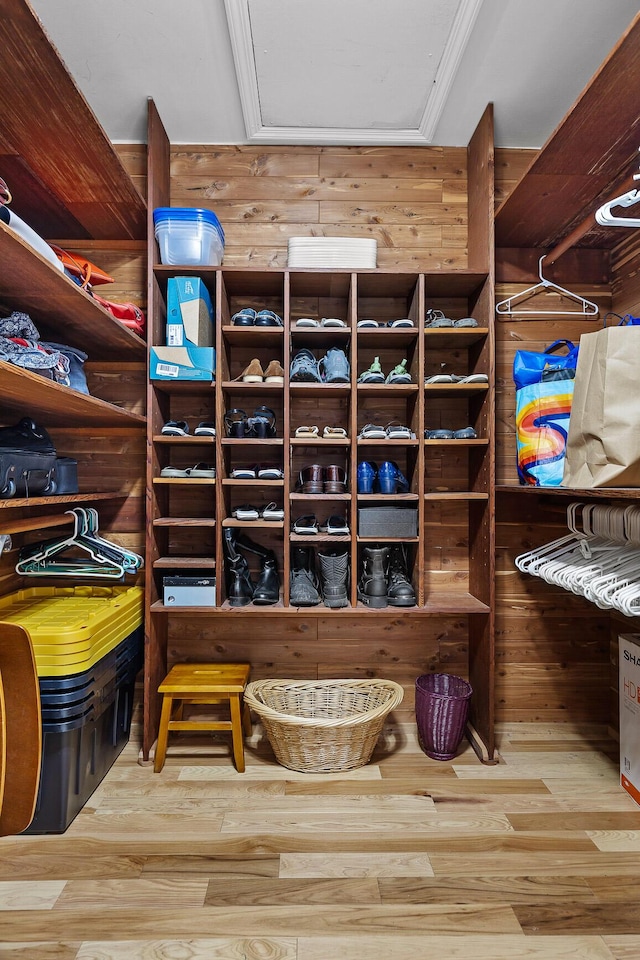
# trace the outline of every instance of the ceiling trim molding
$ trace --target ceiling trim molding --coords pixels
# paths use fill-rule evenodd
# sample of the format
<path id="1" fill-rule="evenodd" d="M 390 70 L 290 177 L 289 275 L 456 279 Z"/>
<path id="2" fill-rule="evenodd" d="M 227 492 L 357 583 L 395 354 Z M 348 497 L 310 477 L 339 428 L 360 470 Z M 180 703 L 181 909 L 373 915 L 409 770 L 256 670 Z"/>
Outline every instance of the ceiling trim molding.
<path id="1" fill-rule="evenodd" d="M 332 145 L 429 145 L 432 141 L 449 92 L 474 24 L 484 0 L 461 0 L 450 34 L 443 52 L 423 115 L 417 128 L 345 128 L 268 126 L 263 124 L 255 65 L 249 8 L 249 0 L 224 0 L 248 143 Z"/>

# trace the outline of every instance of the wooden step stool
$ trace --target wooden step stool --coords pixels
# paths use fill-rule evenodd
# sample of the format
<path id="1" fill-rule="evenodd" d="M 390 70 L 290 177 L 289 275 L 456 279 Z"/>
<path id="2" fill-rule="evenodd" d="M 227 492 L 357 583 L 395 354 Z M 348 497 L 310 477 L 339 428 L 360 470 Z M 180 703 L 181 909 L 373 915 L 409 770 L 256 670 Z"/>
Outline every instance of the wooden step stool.
<path id="1" fill-rule="evenodd" d="M 233 756 L 236 769 L 240 772 L 245 771 L 243 735 L 251 735 L 251 722 L 248 707 L 244 705 L 243 695 L 250 673 L 250 663 L 178 663 L 173 666 L 158 688 L 163 697 L 159 731 L 154 761 L 154 773 L 163 770 L 170 730 L 208 731 L 219 730 L 229 730 L 232 734 Z M 183 720 L 183 710 L 184 704 L 212 704 L 229 702 L 230 720 Z"/>

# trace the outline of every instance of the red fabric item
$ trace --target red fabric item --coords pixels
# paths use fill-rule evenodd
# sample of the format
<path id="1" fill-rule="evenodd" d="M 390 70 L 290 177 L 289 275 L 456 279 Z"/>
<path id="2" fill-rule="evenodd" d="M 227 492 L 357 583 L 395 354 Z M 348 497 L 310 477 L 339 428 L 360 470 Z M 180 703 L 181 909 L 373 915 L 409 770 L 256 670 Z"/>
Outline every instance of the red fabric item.
<path id="1" fill-rule="evenodd" d="M 140 336 L 144 336 L 145 328 L 145 317 L 143 312 L 136 304 L 130 303 L 117 303 L 109 301 L 99 296 L 94 293 L 93 296 L 96 301 L 122 323 Z"/>

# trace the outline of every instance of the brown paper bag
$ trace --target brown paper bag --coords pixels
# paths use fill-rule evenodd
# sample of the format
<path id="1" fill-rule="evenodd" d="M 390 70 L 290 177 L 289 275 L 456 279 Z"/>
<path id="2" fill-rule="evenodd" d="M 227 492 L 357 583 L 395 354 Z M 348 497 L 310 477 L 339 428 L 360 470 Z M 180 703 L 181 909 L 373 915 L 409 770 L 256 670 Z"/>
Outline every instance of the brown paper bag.
<path id="1" fill-rule="evenodd" d="M 562 486 L 575 488 L 640 487 L 640 325 L 626 325 L 607 328 L 581 337 L 580 342 L 567 444 Z"/>

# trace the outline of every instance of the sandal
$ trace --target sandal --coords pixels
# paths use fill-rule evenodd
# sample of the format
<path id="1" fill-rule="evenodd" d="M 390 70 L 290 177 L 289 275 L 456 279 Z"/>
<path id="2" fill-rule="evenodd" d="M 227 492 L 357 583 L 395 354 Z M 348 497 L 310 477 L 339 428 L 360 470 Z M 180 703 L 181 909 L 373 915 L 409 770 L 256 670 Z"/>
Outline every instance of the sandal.
<path id="1" fill-rule="evenodd" d="M 470 328 L 478 326 L 478 322 L 472 317 L 466 317 L 454 321 L 453 326 L 456 327 Z"/>
<path id="2" fill-rule="evenodd" d="M 172 466 L 168 466 L 162 468 L 160 472 L 160 476 L 164 478 L 182 478 L 187 477 L 189 473 L 188 469 L 184 468 L 176 468 Z"/>
<path id="3" fill-rule="evenodd" d="M 309 426 L 302 425 L 297 427 L 295 431 L 295 438 L 319 438 L 319 427 L 315 425 Z"/>
<path id="4" fill-rule="evenodd" d="M 263 520 L 268 521 L 284 521 L 284 510 L 282 507 L 278 506 L 276 502 L 270 502 L 261 510 L 260 515 Z"/>
<path id="5" fill-rule="evenodd" d="M 440 310 L 431 308 L 426 311 L 425 322 L 425 327 L 430 328 L 454 327 L 454 321 L 444 315 L 444 313 Z"/>
<path id="6" fill-rule="evenodd" d="M 233 408 L 225 413 L 224 418 L 225 428 L 227 432 L 227 437 L 244 439 L 247 434 L 248 422 L 247 414 L 244 410 L 237 408 Z"/>
<path id="7" fill-rule="evenodd" d="M 257 508 L 249 504 L 245 504 L 235 507 L 232 511 L 232 516 L 236 519 L 242 521 L 249 521 L 258 520 L 260 515 Z"/>
<path id="8" fill-rule="evenodd" d="M 358 439 L 385 439 L 387 435 L 384 427 L 369 423 L 363 426 L 358 436 Z"/>
<path id="9" fill-rule="evenodd" d="M 314 318 L 303 317 L 296 320 L 295 325 L 296 327 L 307 328 L 316 328 L 320 326 L 320 324 L 318 320 Z"/>
<path id="10" fill-rule="evenodd" d="M 342 319 L 334 318 L 322 318 L 321 323 L 321 327 L 326 328 L 346 328 L 346 323 Z"/>
<path id="11" fill-rule="evenodd" d="M 189 433 L 189 427 L 186 421 L 182 421 L 168 420 L 163 426 L 161 432 L 163 435 L 178 436 L 187 436 Z"/>
<path id="12" fill-rule="evenodd" d="M 187 469 L 187 476 L 195 478 L 207 478 L 214 479 L 216 475 L 216 471 L 214 466 L 203 462 L 199 462 L 194 467 Z"/>
<path id="13" fill-rule="evenodd" d="M 410 440 L 416 438 L 415 433 L 406 425 L 394 423 L 389 423 L 386 428 L 386 439 L 393 439 Z"/>
<path id="14" fill-rule="evenodd" d="M 273 410 L 263 405 L 255 409 L 252 417 L 248 418 L 247 422 L 251 436 L 261 439 L 272 438 L 276 436 L 276 416 Z"/>
<path id="15" fill-rule="evenodd" d="M 318 523 L 316 517 L 312 515 L 306 515 L 295 520 L 292 527 L 293 532 L 300 535 L 314 535 L 318 533 Z"/>
<path id="16" fill-rule="evenodd" d="M 338 439 L 347 438 L 347 430 L 341 427 L 331 426 L 325 426 L 323 430 L 323 439 Z"/>

